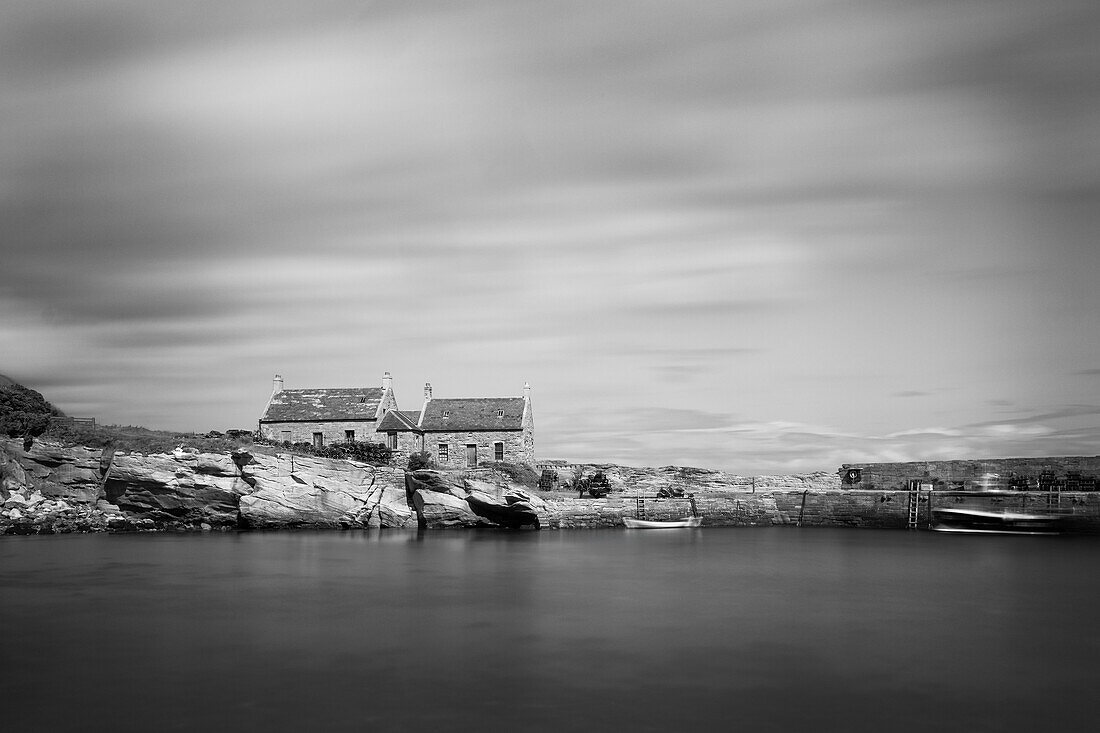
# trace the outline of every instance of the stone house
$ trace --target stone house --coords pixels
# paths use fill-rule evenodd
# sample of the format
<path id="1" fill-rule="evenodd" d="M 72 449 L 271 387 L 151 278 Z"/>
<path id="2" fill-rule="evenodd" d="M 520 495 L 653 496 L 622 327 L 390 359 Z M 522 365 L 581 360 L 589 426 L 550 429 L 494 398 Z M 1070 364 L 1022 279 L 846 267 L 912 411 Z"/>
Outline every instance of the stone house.
<path id="1" fill-rule="evenodd" d="M 406 463 L 410 455 L 415 452 L 421 452 L 424 448 L 423 434 L 417 427 L 421 411 L 406 411 L 392 410 L 385 415 L 378 425 L 377 430 L 379 440 L 389 447 L 393 453 L 393 462 Z"/>
<path id="2" fill-rule="evenodd" d="M 433 399 L 431 383 L 425 384 L 423 405 L 419 411 L 400 411 L 393 393 L 391 375 L 386 371 L 380 388 L 309 389 L 285 390 L 281 376 L 275 375 L 273 391 L 259 424 L 260 436 L 275 441 L 310 442 L 317 446 L 344 441 L 381 442 L 393 450 L 393 464 L 405 463 L 413 452 L 428 451 L 439 467 L 474 467 L 482 463 L 498 461 L 535 465 L 531 387 L 525 383 L 522 397 Z"/>
<path id="3" fill-rule="evenodd" d="M 377 428 L 384 416 L 398 407 L 392 389 L 392 378 L 387 371 L 382 378 L 382 387 L 307 389 L 285 390 L 281 375 L 274 376 L 273 391 L 258 425 L 260 436 L 273 441 L 309 442 L 316 446 L 340 442 L 378 442 Z"/>
<path id="4" fill-rule="evenodd" d="M 533 417 L 529 384 L 524 384 L 523 397 L 433 399 L 431 383 L 427 383 L 424 390 L 424 402 L 419 412 L 392 412 L 385 417 L 378 429 L 385 437 L 386 444 L 405 460 L 411 452 L 426 450 L 440 467 L 475 467 L 480 464 L 499 461 L 535 465 Z"/>

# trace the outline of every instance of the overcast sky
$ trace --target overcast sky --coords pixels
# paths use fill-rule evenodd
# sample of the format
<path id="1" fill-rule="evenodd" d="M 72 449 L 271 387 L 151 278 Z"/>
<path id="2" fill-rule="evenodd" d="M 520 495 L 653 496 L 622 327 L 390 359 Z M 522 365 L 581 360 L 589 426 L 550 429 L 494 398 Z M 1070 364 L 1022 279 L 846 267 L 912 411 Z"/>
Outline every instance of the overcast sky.
<path id="1" fill-rule="evenodd" d="M 375 385 L 390 370 L 401 409 L 419 409 L 425 380 L 439 397 L 509 396 L 532 383 L 538 457 L 723 468 L 748 473 L 836 469 L 842 462 L 1100 453 L 1100 5 L 1093 0 L 684 1 L 201 2 L 6 0 L 0 11 L 0 371 L 42 392 L 69 414 L 122 424 L 197 431 L 254 426 L 279 372 L 289 388 Z"/>

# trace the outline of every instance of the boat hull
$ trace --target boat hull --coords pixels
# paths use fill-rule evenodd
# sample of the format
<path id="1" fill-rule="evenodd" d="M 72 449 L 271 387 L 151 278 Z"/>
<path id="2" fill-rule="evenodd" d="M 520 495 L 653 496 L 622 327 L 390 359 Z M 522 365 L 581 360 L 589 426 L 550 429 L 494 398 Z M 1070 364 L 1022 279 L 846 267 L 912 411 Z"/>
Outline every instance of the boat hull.
<path id="1" fill-rule="evenodd" d="M 932 529 L 939 532 L 958 533 L 1040 535 L 1055 535 L 1061 533 L 1060 519 L 1057 515 L 999 512 L 971 509 L 941 509 L 933 511 L 935 519 Z"/>
<path id="2" fill-rule="evenodd" d="M 689 517 L 677 520 L 660 521 L 656 520 L 644 520 L 624 517 L 623 522 L 627 528 L 642 529 L 665 529 L 688 528 L 695 528 L 701 526 L 701 517 Z"/>

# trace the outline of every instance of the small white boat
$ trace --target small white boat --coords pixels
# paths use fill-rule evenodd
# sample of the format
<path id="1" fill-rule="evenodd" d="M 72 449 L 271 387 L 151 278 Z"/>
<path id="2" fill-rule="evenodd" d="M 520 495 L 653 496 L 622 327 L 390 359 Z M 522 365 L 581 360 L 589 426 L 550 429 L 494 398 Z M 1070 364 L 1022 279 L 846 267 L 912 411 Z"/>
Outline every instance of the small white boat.
<path id="1" fill-rule="evenodd" d="M 696 528 L 701 526 L 702 517 L 694 516 L 696 517 L 686 517 L 682 519 L 665 521 L 637 519 L 628 517 L 622 518 L 626 528 L 649 529 Z"/>
<path id="2" fill-rule="evenodd" d="M 944 508 L 932 510 L 935 518 L 932 530 L 941 532 L 1003 534 L 1049 535 L 1059 534 L 1061 529 L 1059 516 L 1050 514 L 1038 514 L 1004 511 L 994 511 L 975 509 L 962 509 Z"/>

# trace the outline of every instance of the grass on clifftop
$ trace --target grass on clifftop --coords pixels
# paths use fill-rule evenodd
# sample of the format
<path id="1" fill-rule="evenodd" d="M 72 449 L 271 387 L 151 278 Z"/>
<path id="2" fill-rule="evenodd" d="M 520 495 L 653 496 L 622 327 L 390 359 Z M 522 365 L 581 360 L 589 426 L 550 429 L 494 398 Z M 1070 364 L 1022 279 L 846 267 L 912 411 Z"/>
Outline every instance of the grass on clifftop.
<path id="1" fill-rule="evenodd" d="M 203 453 L 229 453 L 243 447 L 251 452 L 271 455 L 283 453 L 312 457 L 357 460 L 375 465 L 389 465 L 389 451 L 380 445 L 351 444 L 332 444 L 319 451 L 306 443 L 285 445 L 266 441 L 255 441 L 251 433 L 238 436 L 211 436 L 200 434 L 148 429 L 138 426 L 99 425 L 91 426 L 80 424 L 53 423 L 41 437 L 68 445 L 80 445 L 88 448 L 151 454 L 170 454 L 180 445 L 187 450 Z M 377 448 L 382 450 L 372 451 L 367 448 Z"/>
<path id="2" fill-rule="evenodd" d="M 199 434 L 152 430 L 137 426 L 97 425 L 93 427 L 79 424 L 54 423 L 41 437 L 70 445 L 80 445 L 90 448 L 112 449 L 118 451 L 133 451 L 147 454 L 160 453 L 170 453 L 179 446 L 202 452 L 214 453 L 231 452 L 241 446 L 252 446 L 252 436 L 248 435 L 235 438 L 227 437 L 207 437 Z"/>

